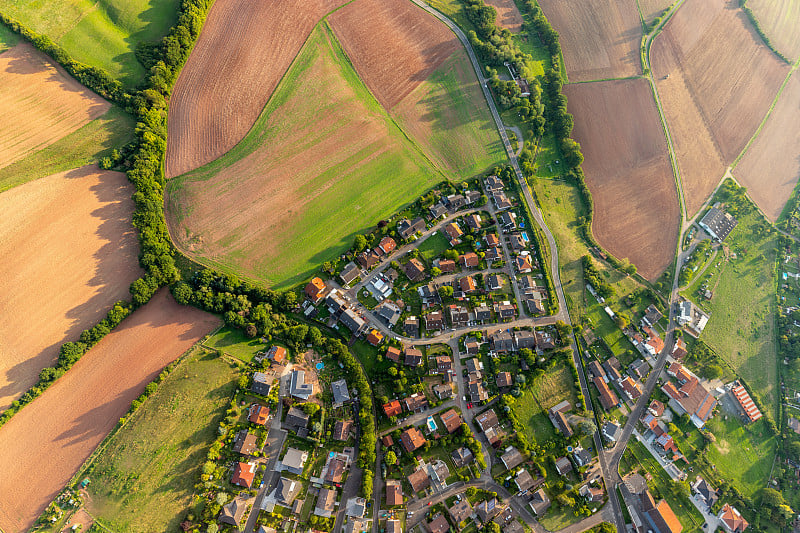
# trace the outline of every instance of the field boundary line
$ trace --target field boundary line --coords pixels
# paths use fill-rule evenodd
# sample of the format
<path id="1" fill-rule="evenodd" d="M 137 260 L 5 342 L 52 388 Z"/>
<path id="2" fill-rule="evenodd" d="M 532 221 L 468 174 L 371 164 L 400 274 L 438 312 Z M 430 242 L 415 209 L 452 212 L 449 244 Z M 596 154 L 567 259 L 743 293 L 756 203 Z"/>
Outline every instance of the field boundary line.
<path id="1" fill-rule="evenodd" d="M 631 76 L 623 77 L 599 78 L 600 79 L 585 80 L 570 82 L 565 83 L 564 85 L 575 85 L 593 83 L 615 81 L 619 81 L 641 79 L 645 78 L 648 76 L 641 74 Z"/>

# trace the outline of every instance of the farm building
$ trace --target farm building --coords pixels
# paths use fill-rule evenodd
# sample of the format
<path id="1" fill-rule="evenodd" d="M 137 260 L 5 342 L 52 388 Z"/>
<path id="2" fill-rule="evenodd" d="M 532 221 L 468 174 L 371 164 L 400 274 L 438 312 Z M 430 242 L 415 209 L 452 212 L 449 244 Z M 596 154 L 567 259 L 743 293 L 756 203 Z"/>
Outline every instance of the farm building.
<path id="1" fill-rule="evenodd" d="M 721 209 L 718 204 L 709 210 L 699 223 L 700 226 L 713 238 L 719 241 L 723 241 L 738 224 L 737 220 L 733 216 Z"/>
<path id="2" fill-rule="evenodd" d="M 760 411 L 753 401 L 746 389 L 742 386 L 740 382 L 736 381 L 732 385 L 730 390 L 731 394 L 735 399 L 746 417 L 751 423 L 763 417 Z"/>

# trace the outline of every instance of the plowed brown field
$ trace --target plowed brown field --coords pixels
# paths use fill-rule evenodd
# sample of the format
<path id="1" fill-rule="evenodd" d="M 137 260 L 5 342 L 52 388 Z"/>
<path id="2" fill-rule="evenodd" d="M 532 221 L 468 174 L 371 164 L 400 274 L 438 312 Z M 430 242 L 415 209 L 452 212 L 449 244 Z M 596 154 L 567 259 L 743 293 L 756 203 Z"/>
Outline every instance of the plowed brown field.
<path id="1" fill-rule="evenodd" d="M 566 85 L 564 91 L 568 98 L 568 111 L 575 116 L 574 138 L 581 144 L 585 160 L 583 165 L 587 183 L 593 195 L 595 208 L 593 231 L 600 244 L 618 258 L 628 258 L 645 278 L 654 280 L 666 269 L 674 256 L 679 224 L 679 204 L 665 139 L 653 98 L 646 80 L 639 79 Z"/>
<path id="2" fill-rule="evenodd" d="M 728 0 L 687 0 L 668 23 L 662 34 L 657 37 L 652 48 L 652 65 L 663 107 L 672 136 L 683 183 L 684 198 L 689 216 L 696 212 L 722 177 L 725 167 L 740 153 L 766 113 L 788 69 L 761 41 L 736 3 Z"/>
<path id="3" fill-rule="evenodd" d="M 777 219 L 800 178 L 800 154 L 797 149 L 800 145 L 800 77 L 794 72 L 765 125 L 735 169 L 734 174 L 743 186 L 747 187 L 749 195 L 773 222 Z"/>
<path id="4" fill-rule="evenodd" d="M 748 0 L 746 4 L 752 11 L 775 48 L 793 61 L 800 57 L 800 15 L 800 0 Z"/>
<path id="5" fill-rule="evenodd" d="M 32 181 L 0 194 L 0 358 L 0 409 L 4 409 L 35 382 L 41 369 L 54 363 L 62 342 L 76 339 L 80 332 L 101 320 L 113 302 L 130 297 L 128 290 L 130 283 L 142 274 L 137 261 L 138 243 L 131 225 L 133 187 L 122 173 L 101 171 L 94 165 Z"/>
<path id="6" fill-rule="evenodd" d="M 507 29 L 513 33 L 519 33 L 524 22 L 523 18 L 519 10 L 513 0 L 487 0 L 485 4 L 495 8 L 497 12 L 496 22 L 503 28 Z"/>
<path id="7" fill-rule="evenodd" d="M 154 379 L 162 369 L 220 323 L 218 318 L 195 308 L 179 306 L 163 288 L 151 301 L 124 321 L 92 349 L 40 397 L 22 410 L 0 429 L 0 496 L 0 527 L 7 533 L 26 531 L 128 409 L 132 400 L 142 393 L 146 384 Z"/>
<path id="8" fill-rule="evenodd" d="M 44 148 L 108 111 L 110 104 L 75 80 L 46 56 L 28 44 L 20 44 L 0 55 L 0 115 L 2 119 L 2 132 L 0 136 L 0 168 L 19 160 L 29 153 Z"/>
<path id="9" fill-rule="evenodd" d="M 376 98 L 386 109 L 390 109 L 418 86 L 460 46 L 455 35 L 436 19 L 408 0 L 357 0 L 338 10 L 329 17 L 329 23 L 360 77 Z"/>
<path id="10" fill-rule="evenodd" d="M 171 178 L 215 160 L 242 140 L 252 126 L 316 23 L 326 14 L 347 0 L 277 0 L 269 2 L 246 0 L 217 0 L 212 7 L 199 39 L 176 83 L 169 106 L 166 176 Z"/>
<path id="11" fill-rule="evenodd" d="M 650 22 L 658 16 L 662 14 L 664 10 L 668 8 L 672 4 L 674 0 L 639 0 L 639 4 L 642 14 L 646 22 Z"/>
<path id="12" fill-rule="evenodd" d="M 539 5 L 560 36 L 566 69 L 570 81 L 580 81 L 633 76 L 641 73 L 639 50 L 642 32 L 641 25 L 635 0 L 539 0 Z"/>

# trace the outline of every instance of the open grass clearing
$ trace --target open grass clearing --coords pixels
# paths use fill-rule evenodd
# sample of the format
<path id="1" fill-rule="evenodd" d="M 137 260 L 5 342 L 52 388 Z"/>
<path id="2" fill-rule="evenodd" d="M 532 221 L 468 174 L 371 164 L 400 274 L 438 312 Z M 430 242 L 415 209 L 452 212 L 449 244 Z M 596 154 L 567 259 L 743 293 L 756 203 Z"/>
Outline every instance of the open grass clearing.
<path id="1" fill-rule="evenodd" d="M 430 236 L 422 242 L 417 249 L 422 257 L 429 265 L 433 259 L 441 256 L 446 250 L 450 249 L 450 245 L 448 240 L 443 231 L 439 231 L 434 235 Z"/>
<path id="2" fill-rule="evenodd" d="M 252 339 L 247 337 L 240 329 L 227 326 L 221 329 L 203 343 L 204 347 L 216 350 L 247 363 L 251 362 L 257 353 L 269 349 L 271 344 L 266 345 L 258 338 Z"/>
<path id="3" fill-rule="evenodd" d="M 225 156 L 200 169 L 167 182 L 167 218 L 173 240 L 182 251 L 199 262 L 282 287 L 298 283 L 318 268 L 319 263 L 335 258 L 351 245 L 353 236 L 403 207 L 442 178 L 392 121 L 363 85 L 325 23 L 316 28 L 249 135 Z"/>
<path id="4" fill-rule="evenodd" d="M 145 76 L 145 69 L 137 60 L 134 52 L 137 42 L 155 42 L 164 36 L 177 19 L 177 11 L 181 2 L 177 0 L 107 0 L 99 3 L 89 0 L 64 0 L 48 2 L 25 0 L 0 0 L 0 10 L 17 19 L 33 30 L 47 36 L 60 45 L 76 60 L 105 70 L 128 86 L 135 86 Z"/>
<path id="5" fill-rule="evenodd" d="M 519 420 L 525 427 L 526 436 L 533 442 L 541 444 L 555 437 L 556 433 L 554 428 L 547 415 L 547 410 L 563 400 L 568 400 L 574 408 L 577 396 L 571 371 L 564 363 L 559 362 L 544 374 L 533 379 L 532 383 L 523 390 L 523 394 L 514 401 L 514 411 Z"/>
<path id="6" fill-rule="evenodd" d="M 127 533 L 176 530 L 191 500 L 208 447 L 215 440 L 217 426 L 237 385 L 239 372 L 236 365 L 206 349 L 195 347 L 147 401 L 110 440 L 106 448 L 94 461 L 89 476 L 90 513 L 114 531 Z"/>
<path id="7" fill-rule="evenodd" d="M 0 53 L 14 46 L 18 43 L 20 38 L 12 31 L 4 25 L 0 24 Z"/>

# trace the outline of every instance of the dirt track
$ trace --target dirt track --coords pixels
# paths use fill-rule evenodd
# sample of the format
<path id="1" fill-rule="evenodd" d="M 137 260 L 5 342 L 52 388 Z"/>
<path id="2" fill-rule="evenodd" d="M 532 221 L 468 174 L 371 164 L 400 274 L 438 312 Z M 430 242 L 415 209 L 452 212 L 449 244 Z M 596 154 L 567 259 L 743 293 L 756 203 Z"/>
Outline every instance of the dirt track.
<path id="1" fill-rule="evenodd" d="M 513 0 L 487 0 L 486 4 L 495 8 L 497 12 L 497 16 L 496 20 L 497 24 L 503 28 L 507 29 L 513 33 L 520 33 L 524 20 L 519 10 Z"/>
<path id="2" fill-rule="evenodd" d="M 666 143 L 647 80 L 639 79 L 564 86 L 569 110 L 575 117 L 574 137 L 581 145 L 585 160 L 583 165 L 587 183 L 593 195 L 595 209 L 593 231 L 600 244 L 618 258 L 628 258 L 645 278 L 655 280 L 672 261 L 678 236 L 679 208 L 677 193 L 669 161 Z"/>
<path id="3" fill-rule="evenodd" d="M 668 23 L 661 35 L 656 38 L 652 48 L 652 67 L 665 114 L 672 134 L 683 183 L 685 203 L 690 216 L 696 212 L 721 178 L 724 170 L 742 150 L 764 116 L 788 69 L 760 40 L 735 2 L 727 0 L 687 0 Z"/>
<path id="4" fill-rule="evenodd" d="M 540 0 L 539 4 L 550 22 L 559 33 L 567 73 L 570 81 L 583 81 L 633 76 L 641 73 L 639 50 L 642 31 L 635 0 L 596 0 L 590 1 Z"/>
<path id="5" fill-rule="evenodd" d="M 456 37 L 441 23 L 408 0 L 356 0 L 329 16 L 330 24 L 359 75 L 378 101 L 387 109 L 391 109 L 423 81 L 459 47 Z"/>
<path id="6" fill-rule="evenodd" d="M 314 26 L 322 17 L 346 0 L 276 0 L 272 2 L 245 0 L 217 0 L 212 7 L 199 39 L 176 83 L 169 106 L 166 176 L 171 178 L 213 161 L 236 145 L 248 132 Z"/>
<path id="7" fill-rule="evenodd" d="M 748 191 L 750 196 L 773 222 L 777 219 L 800 178 L 800 156 L 797 151 L 800 146 L 800 78 L 796 71 L 785 88 L 766 124 L 732 173 Z"/>
<path id="8" fill-rule="evenodd" d="M 131 401 L 141 394 L 146 384 L 154 379 L 162 369 L 220 323 L 218 318 L 195 308 L 179 306 L 163 288 L 147 305 L 137 311 L 84 356 L 75 366 L 40 397 L 21 411 L 0 429 L 0 473 L 0 527 L 7 533 L 16 533 L 28 529 L 38 516 L 129 408 Z"/>
<path id="9" fill-rule="evenodd" d="M 101 171 L 94 165 L 29 182 L 0 194 L 0 304 L 0 403 L 0 408 L 5 408 L 37 381 L 39 370 L 54 363 L 61 344 L 68 340 L 76 340 L 80 332 L 101 320 L 113 302 L 130 298 L 128 286 L 143 273 L 138 266 L 138 243 L 131 225 L 133 187 L 122 173 Z"/>
<path id="10" fill-rule="evenodd" d="M 20 44 L 0 55 L 0 113 L 3 130 L 0 134 L 0 167 L 6 166 L 22 158 L 33 151 L 42 149 L 105 113 L 110 107 L 109 103 L 82 85 L 46 56 L 28 44 Z"/>

